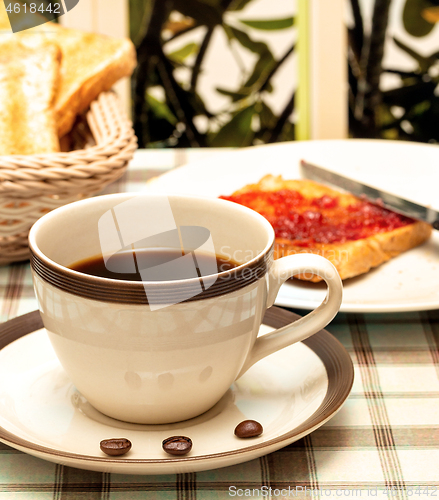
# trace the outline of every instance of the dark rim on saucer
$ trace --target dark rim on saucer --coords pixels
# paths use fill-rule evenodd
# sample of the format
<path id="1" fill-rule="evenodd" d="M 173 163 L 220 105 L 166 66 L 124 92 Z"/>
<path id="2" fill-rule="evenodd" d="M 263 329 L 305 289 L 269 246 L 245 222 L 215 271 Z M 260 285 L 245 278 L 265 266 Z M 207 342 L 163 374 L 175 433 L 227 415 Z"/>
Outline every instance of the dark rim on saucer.
<path id="1" fill-rule="evenodd" d="M 0 426 L 0 441 L 31 454 L 36 454 L 55 462 L 62 463 L 66 460 L 75 461 L 77 467 L 96 470 L 105 469 L 109 464 L 122 466 L 126 464 L 143 465 L 147 468 L 150 465 L 183 463 L 190 467 L 197 462 L 220 458 L 225 459 L 231 459 L 230 464 L 245 461 L 248 453 L 257 451 L 259 456 L 293 442 L 308 434 L 318 428 L 339 410 L 351 391 L 354 378 L 354 370 L 350 356 L 338 340 L 325 330 L 321 330 L 302 342 L 318 356 L 325 367 L 328 377 L 328 385 L 326 394 L 321 404 L 311 416 L 296 427 L 273 439 L 234 450 L 197 456 L 188 456 L 159 459 L 142 458 L 138 459 L 119 457 L 115 458 L 85 455 L 47 447 L 27 440 Z M 38 310 L 8 321 L 0 326 L 0 350 L 22 337 L 44 327 Z M 284 326 L 300 318 L 298 315 L 277 307 L 273 307 L 265 312 L 263 324 L 276 328 Z M 232 460 L 232 456 L 241 456 L 242 460 Z M 148 474 L 146 470 L 142 473 Z"/>

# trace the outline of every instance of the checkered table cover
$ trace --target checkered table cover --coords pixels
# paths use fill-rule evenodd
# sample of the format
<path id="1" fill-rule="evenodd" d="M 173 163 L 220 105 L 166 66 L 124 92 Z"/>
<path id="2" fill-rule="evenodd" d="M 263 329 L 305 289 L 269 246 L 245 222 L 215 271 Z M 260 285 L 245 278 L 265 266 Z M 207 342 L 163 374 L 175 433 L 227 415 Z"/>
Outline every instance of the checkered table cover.
<path id="1" fill-rule="evenodd" d="M 113 499 L 176 499 L 181 500 L 247 498 L 366 498 L 425 499 L 439 496 L 439 310 L 431 311 L 384 314 L 339 313 L 327 328 L 348 349 L 355 367 L 355 380 L 351 394 L 339 413 L 322 427 L 301 440 L 267 456 L 235 466 L 203 472 L 156 476 L 137 476 L 92 472 L 55 464 L 35 458 L 0 443 L 0 499 Z M 148 179 L 182 164 L 224 152 L 216 150 L 145 150 L 137 153 L 125 176 L 115 184 L 107 188 L 105 192 L 140 191 Z M 0 268 L 0 322 L 37 309 L 28 262 Z"/>

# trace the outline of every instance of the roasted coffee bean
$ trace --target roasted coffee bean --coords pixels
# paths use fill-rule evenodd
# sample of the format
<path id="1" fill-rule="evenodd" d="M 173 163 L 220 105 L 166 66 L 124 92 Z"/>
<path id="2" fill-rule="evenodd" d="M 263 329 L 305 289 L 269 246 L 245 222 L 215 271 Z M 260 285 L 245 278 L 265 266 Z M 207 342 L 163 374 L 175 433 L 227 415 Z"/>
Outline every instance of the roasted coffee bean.
<path id="1" fill-rule="evenodd" d="M 258 422 L 254 420 L 244 420 L 236 426 L 234 433 L 237 437 L 242 438 L 249 438 L 258 436 L 262 434 L 263 430 L 262 425 Z"/>
<path id="2" fill-rule="evenodd" d="M 188 453 L 192 448 L 192 443 L 191 439 L 185 436 L 173 436 L 166 439 L 162 442 L 163 450 L 172 455 L 184 455 Z"/>
<path id="3" fill-rule="evenodd" d="M 100 449 L 108 455 L 115 456 L 120 456 L 125 454 L 132 448 L 132 443 L 128 439 L 122 438 L 114 438 L 110 439 L 105 439 L 100 442 Z"/>

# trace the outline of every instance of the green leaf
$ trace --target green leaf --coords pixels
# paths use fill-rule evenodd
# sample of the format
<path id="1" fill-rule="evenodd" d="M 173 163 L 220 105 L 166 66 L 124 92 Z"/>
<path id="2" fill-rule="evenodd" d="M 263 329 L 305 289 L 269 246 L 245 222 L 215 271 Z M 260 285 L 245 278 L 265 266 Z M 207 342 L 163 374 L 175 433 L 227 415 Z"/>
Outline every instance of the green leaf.
<path id="1" fill-rule="evenodd" d="M 272 93 L 274 89 L 271 83 L 269 82 L 267 82 L 264 86 L 262 90 L 263 90 L 269 93 Z"/>
<path id="2" fill-rule="evenodd" d="M 410 56 L 417 61 L 422 72 L 427 72 L 432 65 L 436 63 L 436 57 L 427 57 L 423 56 L 403 43 L 395 37 L 393 39 L 396 45 Z"/>
<path id="3" fill-rule="evenodd" d="M 406 0 L 402 16 L 404 27 L 409 34 L 415 37 L 422 37 L 430 33 L 434 26 L 434 25 L 426 20 L 421 14 L 423 10 L 434 5 L 430 0 Z"/>
<path id="4" fill-rule="evenodd" d="M 143 37 L 144 33 L 144 25 L 149 21 L 153 5 L 149 0 L 130 0 L 129 5 L 129 16 L 130 38 L 134 41 L 138 42 Z"/>
<path id="5" fill-rule="evenodd" d="M 163 119 L 167 121 L 174 126 L 175 126 L 178 120 L 172 112 L 166 103 L 158 100 L 149 93 L 148 93 L 146 97 L 147 103 L 151 110 L 158 119 Z"/>
<path id="6" fill-rule="evenodd" d="M 295 127 L 294 123 L 288 122 L 287 122 L 283 128 L 279 140 L 282 141 L 291 141 L 295 140 Z"/>
<path id="7" fill-rule="evenodd" d="M 184 62 L 185 59 L 191 55 L 198 52 L 199 48 L 198 44 L 192 42 L 179 49 L 168 54 L 167 53 L 167 57 L 175 62 L 180 63 Z"/>
<path id="8" fill-rule="evenodd" d="M 414 106 L 412 110 L 411 110 L 414 115 L 422 115 L 424 114 L 430 109 L 431 105 L 431 101 L 429 100 L 425 101 L 424 101 Z"/>
<path id="9" fill-rule="evenodd" d="M 267 78 L 269 74 L 273 68 L 275 66 L 276 62 L 271 52 L 269 51 L 262 53 L 255 65 L 252 73 L 242 87 L 249 88 L 255 86 L 259 83 L 258 87 L 261 87 L 263 83 L 265 83 Z M 271 86 L 267 85 L 265 90 L 269 91 Z"/>
<path id="10" fill-rule="evenodd" d="M 216 89 L 219 93 L 232 98 L 232 102 L 236 102 L 249 96 L 250 92 L 249 90 L 245 89 L 239 89 L 241 90 L 235 92 L 225 89 L 217 87 Z"/>
<path id="11" fill-rule="evenodd" d="M 258 106 L 258 111 L 260 119 L 261 125 L 261 129 L 273 129 L 277 121 L 277 117 L 276 116 L 268 105 L 264 102 L 260 102 Z"/>
<path id="12" fill-rule="evenodd" d="M 286 18 L 267 20 L 238 20 L 243 24 L 252 28 L 262 30 L 278 30 L 290 28 L 294 25 L 294 17 L 290 17 Z"/>
<path id="13" fill-rule="evenodd" d="M 209 145 L 212 147 L 239 147 L 250 146 L 254 133 L 251 128 L 252 120 L 255 113 L 255 105 L 252 105 L 239 111 L 232 117 L 230 121 L 223 126 L 213 138 Z"/>
<path id="14" fill-rule="evenodd" d="M 268 51 L 269 52 L 268 46 L 263 42 L 255 41 L 250 38 L 248 34 L 231 26 L 226 26 L 233 36 L 242 46 L 255 53 L 262 54 Z"/>
<path id="15" fill-rule="evenodd" d="M 196 24 L 205 25 L 211 27 L 222 24 L 222 15 L 223 13 L 222 8 L 218 5 L 210 5 L 200 0 L 173 0 L 173 8 L 186 16 L 193 18 L 196 22 Z"/>
<path id="16" fill-rule="evenodd" d="M 259 82 L 263 82 L 258 86 L 261 87 L 276 63 L 272 53 L 266 44 L 262 42 L 252 40 L 248 34 L 231 26 L 225 26 L 226 32 L 230 30 L 231 35 L 244 47 L 251 51 L 260 55 L 260 56 L 255 65 L 252 72 L 238 93 L 243 93 L 245 88 L 251 88 Z M 269 91 L 271 87 L 267 86 L 266 90 Z"/>

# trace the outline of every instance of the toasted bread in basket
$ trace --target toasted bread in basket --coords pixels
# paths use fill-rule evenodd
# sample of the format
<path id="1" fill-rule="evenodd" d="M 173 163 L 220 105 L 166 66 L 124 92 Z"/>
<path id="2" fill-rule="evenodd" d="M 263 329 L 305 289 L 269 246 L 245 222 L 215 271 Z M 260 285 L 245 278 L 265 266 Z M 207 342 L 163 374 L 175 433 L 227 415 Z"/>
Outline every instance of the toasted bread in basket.
<path id="1" fill-rule="evenodd" d="M 350 194 L 340 192 L 309 180 L 285 180 L 280 176 L 266 175 L 258 183 L 248 185 L 224 198 L 247 206 L 262 214 L 271 222 L 275 231 L 275 258 L 298 253 L 313 253 L 321 255 L 332 262 L 343 280 L 357 276 L 422 243 L 430 237 L 432 227 L 426 223 L 413 220 L 369 203 Z M 322 281 L 320 277 L 310 273 L 297 276 L 298 278 L 315 282 Z"/>
<path id="2" fill-rule="evenodd" d="M 23 39 L 32 41 L 37 40 L 44 40 L 58 45 L 62 53 L 61 76 L 55 106 L 58 128 L 58 134 L 61 138 L 70 131 L 78 114 L 86 110 L 92 101 L 103 91 L 109 90 L 121 77 L 130 76 L 136 64 L 136 55 L 134 46 L 129 39 L 117 38 L 65 28 L 59 24 L 48 22 L 38 26 L 20 31 L 11 36 L 13 40 Z M 11 29 L 4 2 L 0 2 L 0 32 L 5 36 Z"/>
<path id="3" fill-rule="evenodd" d="M 34 40 L 31 45 L 10 39 L 4 40 L 0 36 L 0 155 L 31 154 L 39 154 L 60 151 L 54 105 L 59 79 L 59 72 L 61 57 L 61 52 L 57 45 L 43 41 L 39 42 Z"/>
<path id="4" fill-rule="evenodd" d="M 134 46 L 130 40 L 114 38 L 61 27 L 53 23 L 43 25 L 47 30 L 46 35 L 48 39 L 59 44 L 62 52 L 61 78 L 59 90 L 55 105 L 58 125 L 58 133 L 61 138 L 70 131 L 76 118 L 76 116 L 88 108 L 90 104 L 101 92 L 109 90 L 121 77 L 130 76 L 136 64 L 136 56 Z"/>

